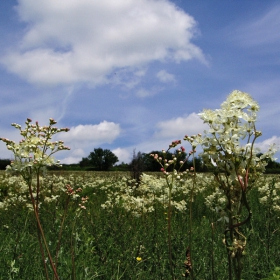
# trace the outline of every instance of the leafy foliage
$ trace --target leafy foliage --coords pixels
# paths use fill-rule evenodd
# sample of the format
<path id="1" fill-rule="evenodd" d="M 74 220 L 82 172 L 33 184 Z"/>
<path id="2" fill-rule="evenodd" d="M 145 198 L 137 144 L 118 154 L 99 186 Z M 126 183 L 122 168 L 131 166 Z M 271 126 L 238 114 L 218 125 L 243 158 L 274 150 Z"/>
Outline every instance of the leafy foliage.
<path id="1" fill-rule="evenodd" d="M 0 170 L 5 170 L 7 166 L 11 164 L 11 160 L 7 159 L 0 159 Z"/>
<path id="2" fill-rule="evenodd" d="M 280 267 L 276 267 L 272 273 L 271 271 L 269 275 L 268 276 L 268 277 L 261 279 L 264 280 L 280 280 Z"/>
<path id="3" fill-rule="evenodd" d="M 107 171 L 111 169 L 116 162 L 118 162 L 118 157 L 111 151 L 107 149 L 97 148 L 95 148 L 93 152 L 91 152 L 89 156 L 86 158 L 82 158 L 82 162 L 81 160 L 80 165 L 82 167 L 86 167 L 87 170 L 103 171 Z"/>

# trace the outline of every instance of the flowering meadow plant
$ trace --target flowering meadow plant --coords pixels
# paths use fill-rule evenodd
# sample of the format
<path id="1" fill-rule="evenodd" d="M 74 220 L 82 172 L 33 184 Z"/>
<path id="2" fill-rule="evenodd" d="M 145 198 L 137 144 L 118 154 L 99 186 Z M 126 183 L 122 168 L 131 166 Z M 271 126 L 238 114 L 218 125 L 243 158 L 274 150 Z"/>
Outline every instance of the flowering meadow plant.
<path id="1" fill-rule="evenodd" d="M 268 152 L 259 156 L 260 151 L 254 147 L 256 139 L 263 134 L 256 129 L 257 112 L 259 111 L 259 106 L 257 102 L 253 100 L 249 94 L 236 90 L 230 94 L 225 102 L 223 102 L 220 109 L 212 110 L 206 109 L 199 114 L 202 120 L 208 124 L 209 128 L 201 140 L 201 145 L 203 149 L 202 155 L 204 162 L 207 166 L 214 167 L 216 172 L 226 174 L 231 181 L 237 181 L 241 187 L 245 192 L 250 188 L 249 180 L 264 171 L 267 164 L 267 159 L 271 159 L 276 151 L 275 146 L 271 146 Z"/>
<path id="2" fill-rule="evenodd" d="M 41 190 L 41 181 L 40 175 L 47 166 L 59 165 L 59 161 L 55 160 L 53 156 L 56 152 L 63 150 L 69 150 L 70 148 L 64 145 L 63 141 L 51 141 L 54 135 L 60 132 L 66 132 L 70 130 L 67 128 L 55 128 L 56 121 L 50 117 L 48 126 L 39 126 L 37 121 L 34 125 L 29 117 L 25 123 L 26 125 L 24 129 L 19 124 L 13 123 L 12 126 L 19 130 L 20 134 L 23 138 L 18 144 L 11 140 L 4 138 L 0 138 L 6 145 L 8 150 L 12 151 L 14 155 L 14 159 L 7 168 L 7 171 L 11 173 L 17 173 L 21 175 L 27 185 L 32 206 L 37 224 L 38 232 L 38 238 L 41 254 L 43 260 L 46 277 L 48 280 L 48 271 L 45 260 L 45 252 L 46 252 L 54 274 L 55 279 L 59 279 L 57 272 L 56 265 L 52 258 L 41 223 L 39 215 L 39 211 Z M 35 179 L 35 188 L 33 183 Z"/>
<path id="3" fill-rule="evenodd" d="M 241 259 L 245 253 L 245 249 L 247 242 L 245 235 L 241 231 L 241 227 L 249 223 L 252 215 L 252 212 L 247 197 L 248 192 L 256 185 L 256 181 L 265 170 L 268 160 L 271 160 L 276 150 L 273 144 L 266 153 L 261 154 L 259 150 L 255 148 L 256 139 L 263 134 L 256 129 L 257 114 L 259 110 L 259 104 L 248 94 L 235 89 L 222 104 L 220 109 L 213 110 L 205 109 L 199 114 L 201 119 L 209 126 L 208 130 L 204 131 L 204 135 L 185 136 L 184 139 L 192 146 L 192 150 L 189 155 L 194 154 L 197 147 L 201 146 L 203 151 L 200 155 L 204 164 L 214 175 L 215 183 L 212 188 L 214 192 L 206 197 L 206 205 L 220 215 L 219 221 L 223 221 L 226 226 L 224 234 L 224 243 L 226 247 L 228 255 L 228 267 L 229 279 L 232 279 L 232 271 L 234 272 L 236 279 L 241 279 L 242 267 Z M 166 184 L 169 191 L 169 199 L 171 202 L 172 190 L 176 180 L 185 180 L 186 171 L 180 170 L 184 163 L 180 162 L 180 167 L 177 171 L 174 167 L 171 172 L 167 172 L 167 168 L 176 163 L 177 158 L 173 154 L 173 159 L 168 161 L 156 155 L 151 155 L 161 164 L 161 171 L 166 175 Z M 195 164 L 193 164 L 193 173 L 187 172 L 193 176 L 193 190 L 195 190 L 196 181 Z M 181 140 L 176 140 L 169 145 L 169 149 L 181 144 Z M 189 254 L 191 264 L 192 251 L 190 243 Z M 177 150 L 178 154 L 182 152 L 182 148 Z M 193 191 L 190 199 L 193 199 Z M 191 234 L 191 222 L 190 225 L 190 236 Z M 185 277 L 189 276 L 188 272 Z"/>
<path id="4" fill-rule="evenodd" d="M 62 140 L 52 142 L 51 140 L 54 135 L 60 132 L 65 132 L 69 131 L 69 128 L 58 128 L 54 127 L 56 121 L 52 119 L 49 120 L 49 126 L 39 126 L 38 121 L 33 125 L 31 119 L 27 118 L 26 123 L 25 121 L 26 126 L 23 130 L 20 124 L 12 123 L 12 126 L 19 130 L 20 134 L 23 138 L 18 144 L 13 141 L 5 138 L 0 138 L 6 145 L 8 150 L 12 151 L 15 158 L 7 168 L 7 171 L 13 171 L 18 172 L 22 175 L 24 179 L 29 180 L 31 175 L 42 169 L 47 166 L 60 165 L 59 160 L 55 160 L 53 156 L 56 152 L 64 150 L 69 150 L 70 148 L 64 145 Z"/>
<path id="5" fill-rule="evenodd" d="M 233 269 L 236 279 L 241 279 L 242 267 L 241 259 L 245 253 L 245 249 L 247 241 L 245 235 L 241 231 L 241 227 L 249 223 L 252 213 L 247 197 L 247 193 L 256 185 L 256 181 L 264 171 L 268 160 L 272 158 L 276 150 L 274 146 L 270 147 L 267 153 L 261 154 L 259 150 L 255 148 L 256 139 L 263 134 L 256 129 L 257 114 L 259 110 L 259 104 L 247 93 L 235 90 L 228 97 L 225 102 L 221 103 L 221 108 L 214 110 L 206 109 L 199 114 L 201 118 L 209 127 L 200 140 L 203 151 L 201 155 L 205 165 L 209 167 L 213 172 L 216 183 L 216 188 L 214 194 L 206 199 L 206 202 L 213 205 L 214 200 L 219 202 L 215 209 L 223 213 L 222 219 L 227 225 L 224 235 L 224 242 L 226 246 L 228 254 L 229 274 L 230 280 Z M 248 212 L 244 218 L 244 210 Z"/>

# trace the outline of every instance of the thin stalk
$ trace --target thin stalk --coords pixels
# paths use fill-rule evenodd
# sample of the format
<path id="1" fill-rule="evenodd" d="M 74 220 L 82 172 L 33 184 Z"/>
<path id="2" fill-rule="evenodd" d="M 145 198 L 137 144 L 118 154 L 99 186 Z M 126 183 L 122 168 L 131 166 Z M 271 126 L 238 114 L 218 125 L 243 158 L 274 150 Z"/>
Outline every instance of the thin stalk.
<path id="1" fill-rule="evenodd" d="M 232 224 L 233 226 L 232 212 L 232 208 L 230 194 L 227 194 L 228 203 L 229 225 L 230 239 L 231 245 L 233 242 L 233 229 Z M 227 246 L 226 250 L 227 249 L 228 267 L 228 272 L 229 280 L 232 280 L 232 261 L 231 252 L 229 248 Z M 225 234 L 225 240 L 227 237 L 225 232 Z"/>
<path id="2" fill-rule="evenodd" d="M 38 211 L 37 204 L 33 196 L 32 191 L 32 186 L 30 182 L 29 187 L 29 191 L 32 203 L 35 216 L 37 222 L 37 226 L 39 230 L 38 232 L 38 240 L 40 245 L 42 241 L 41 240 L 42 237 L 44 245 L 47 252 L 48 258 L 49 260 L 53 271 L 56 279 L 59 280 L 58 274 L 57 273 L 56 268 L 52 259 L 45 237 L 43 229 L 41 225 Z M 45 261 L 44 254 L 42 254 L 42 256 L 44 263 Z M 47 271 L 46 273 L 46 278 L 47 276 Z M 40 235 L 41 238 L 39 238 Z M 40 248 L 42 247 L 41 245 Z M 42 253 L 42 251 L 40 252 Z M 48 277 L 47 279 L 49 279 Z"/>
<path id="3" fill-rule="evenodd" d="M 217 279 L 215 278 L 214 267 L 214 223 L 211 223 L 211 228 L 212 232 L 211 239 L 212 237 L 211 248 L 211 266 L 212 280 L 213 280 Z"/>
<path id="4" fill-rule="evenodd" d="M 76 224 L 76 220 L 77 216 L 75 216 L 74 221 L 72 228 L 71 238 L 70 242 L 71 246 L 71 259 L 72 265 L 71 278 L 72 280 L 76 280 L 76 276 L 75 263 L 75 250 L 76 242 L 75 243 L 76 235 L 75 233 L 75 239 L 73 240 L 74 231 Z"/>
<path id="5" fill-rule="evenodd" d="M 60 248 L 60 244 L 62 236 L 62 233 L 64 228 L 64 224 L 66 217 L 67 212 L 70 199 L 70 198 L 69 194 L 68 196 L 65 209 L 64 212 L 62 220 L 60 227 L 60 231 L 59 233 L 57 245 L 56 249 L 55 262 L 56 267 L 57 267 L 58 257 L 58 253 Z"/>
<path id="6" fill-rule="evenodd" d="M 192 264 L 192 268 L 190 270 L 190 275 L 191 279 L 194 279 L 193 267 L 192 254 L 192 248 L 193 250 L 192 243 L 192 207 L 194 192 L 196 181 L 196 176 L 195 161 L 194 152 L 193 154 L 193 160 L 192 158 L 193 164 L 193 174 L 192 187 L 190 195 L 190 199 L 189 204 L 190 204 L 189 209 L 189 246 L 188 244 L 189 248 L 190 262 Z"/>
<path id="7" fill-rule="evenodd" d="M 173 181 L 171 185 L 170 184 L 167 180 L 168 188 L 169 188 L 168 199 L 168 240 L 169 258 L 169 262 L 171 273 L 172 278 L 173 280 L 175 279 L 174 272 L 174 268 L 172 258 L 172 242 L 171 238 L 172 232 L 171 226 L 172 210 L 171 204 L 172 194 L 172 187 Z"/>

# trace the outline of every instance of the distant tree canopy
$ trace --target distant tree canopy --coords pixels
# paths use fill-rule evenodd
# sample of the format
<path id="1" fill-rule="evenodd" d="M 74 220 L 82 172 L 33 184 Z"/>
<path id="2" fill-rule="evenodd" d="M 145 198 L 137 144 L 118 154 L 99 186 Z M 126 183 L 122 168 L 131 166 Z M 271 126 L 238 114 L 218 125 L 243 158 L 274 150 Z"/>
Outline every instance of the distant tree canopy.
<path id="1" fill-rule="evenodd" d="M 107 171 L 111 169 L 116 162 L 118 162 L 118 158 L 114 153 L 107 149 L 97 148 L 92 152 L 90 153 L 88 157 L 84 158 L 83 157 L 81 162 L 80 160 L 80 167 L 84 168 L 88 170 L 103 171 Z"/>
<path id="2" fill-rule="evenodd" d="M 10 165 L 11 161 L 10 159 L 0 159 L 0 170 L 5 170 L 7 165 Z"/>
<path id="3" fill-rule="evenodd" d="M 152 156 L 149 155 L 154 154 L 158 154 L 158 156 L 163 158 L 167 160 L 171 160 L 175 155 L 177 159 L 177 161 L 175 167 L 176 171 L 180 169 L 182 171 L 189 169 L 193 166 L 193 158 L 187 158 L 187 155 L 184 151 L 179 154 L 175 151 L 176 152 L 172 153 L 168 151 L 163 154 L 163 152 L 161 151 L 152 151 L 151 153 L 147 154 L 143 154 L 144 166 L 144 170 L 147 171 L 160 171 L 161 166 L 160 165 Z M 201 158 L 197 157 L 194 158 L 195 163 L 195 167 L 197 172 L 203 172 L 207 171 L 205 165 L 204 167 Z M 171 166 L 166 170 L 169 171 L 175 166 Z M 183 166 L 181 166 L 180 161 L 184 162 Z"/>
<path id="4" fill-rule="evenodd" d="M 267 166 L 265 168 L 265 173 L 278 174 L 280 173 L 280 163 L 273 160 L 269 158 L 268 160 L 267 158 Z M 262 153 L 258 153 L 257 156 L 259 157 L 263 155 Z"/>

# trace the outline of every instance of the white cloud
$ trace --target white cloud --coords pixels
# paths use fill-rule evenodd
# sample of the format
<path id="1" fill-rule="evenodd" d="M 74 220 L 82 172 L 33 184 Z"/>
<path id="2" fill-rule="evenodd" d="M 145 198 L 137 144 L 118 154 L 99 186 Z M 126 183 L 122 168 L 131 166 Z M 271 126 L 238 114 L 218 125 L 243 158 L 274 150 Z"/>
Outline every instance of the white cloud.
<path id="1" fill-rule="evenodd" d="M 96 125 L 80 125 L 70 128 L 70 131 L 66 133 L 62 133 L 58 135 L 59 139 L 64 141 L 65 145 L 69 146 L 71 150 L 66 152 L 68 157 L 62 158 L 62 154 L 58 154 L 59 158 L 60 158 L 62 163 L 70 164 L 71 163 L 78 163 L 84 157 L 88 156 L 89 150 L 97 147 L 103 144 L 111 143 L 120 135 L 121 131 L 120 125 L 113 122 L 104 121 Z"/>
<path id="2" fill-rule="evenodd" d="M 61 160 L 60 163 L 63 164 L 75 164 L 79 163 L 82 159 L 81 157 L 75 157 L 69 156 L 71 157 L 67 157 Z"/>
<path id="3" fill-rule="evenodd" d="M 73 127 L 71 127 L 69 132 L 65 133 L 59 135 L 60 139 L 64 141 L 66 145 L 71 147 L 75 149 L 82 149 L 86 147 L 100 145 L 106 143 L 111 143 L 120 135 L 121 129 L 119 124 L 112 122 L 103 121 L 99 124 L 95 125 L 80 125 Z"/>
<path id="4" fill-rule="evenodd" d="M 162 89 L 163 88 L 155 86 L 151 88 L 147 90 L 148 89 L 141 88 L 137 90 L 135 95 L 140 98 L 144 98 L 153 96 L 159 93 Z"/>
<path id="5" fill-rule="evenodd" d="M 79 148 L 77 149 L 75 149 L 72 153 L 72 155 L 80 158 L 81 157 L 85 156 L 85 153 L 83 149 Z"/>
<path id="6" fill-rule="evenodd" d="M 158 72 L 157 75 L 156 75 L 159 80 L 164 83 L 173 82 L 177 81 L 176 80 L 173 74 L 171 74 L 164 70 L 162 70 Z"/>
<path id="7" fill-rule="evenodd" d="M 169 60 L 178 62 L 196 58 L 206 62 L 201 50 L 191 42 L 196 32 L 196 23 L 194 19 L 169 1 L 165 0 L 105 0 L 101 1 L 81 0 L 41 0 L 39 6 L 37 0 L 20 0 L 17 9 L 21 19 L 28 24 L 27 28 L 20 45 L 1 58 L 1 62 L 6 66 L 9 71 L 18 75 L 31 83 L 43 85 L 71 84 L 78 82 L 85 82 L 93 85 L 108 82 L 106 77 L 117 69 L 130 68 L 141 68 L 146 64 L 155 61 L 164 61 Z"/>
<path id="8" fill-rule="evenodd" d="M 136 95 L 137 97 L 144 98 L 150 96 L 154 95 L 153 94 L 153 92 L 147 90 L 142 88 L 142 89 L 137 90 Z"/>
<path id="9" fill-rule="evenodd" d="M 272 136 L 272 137 L 265 140 L 261 142 L 258 142 L 254 145 L 257 147 L 263 152 L 266 152 L 272 144 L 275 144 L 278 150 L 280 147 L 280 137 L 278 136 Z"/>
<path id="10" fill-rule="evenodd" d="M 121 162 L 128 163 L 131 161 L 132 154 L 133 153 L 128 151 L 130 150 L 123 148 L 118 148 L 111 151 L 118 157 L 119 161 L 118 163 L 123 163 Z"/>
<path id="11" fill-rule="evenodd" d="M 174 140 L 176 140 L 176 138 L 181 139 L 187 134 L 187 135 L 191 135 L 201 133 L 209 127 L 205 124 L 203 122 L 200 118 L 196 113 L 192 113 L 186 117 L 182 117 L 174 118 L 170 120 L 159 122 L 157 125 L 158 130 L 154 133 L 154 138 L 166 138 Z"/>

